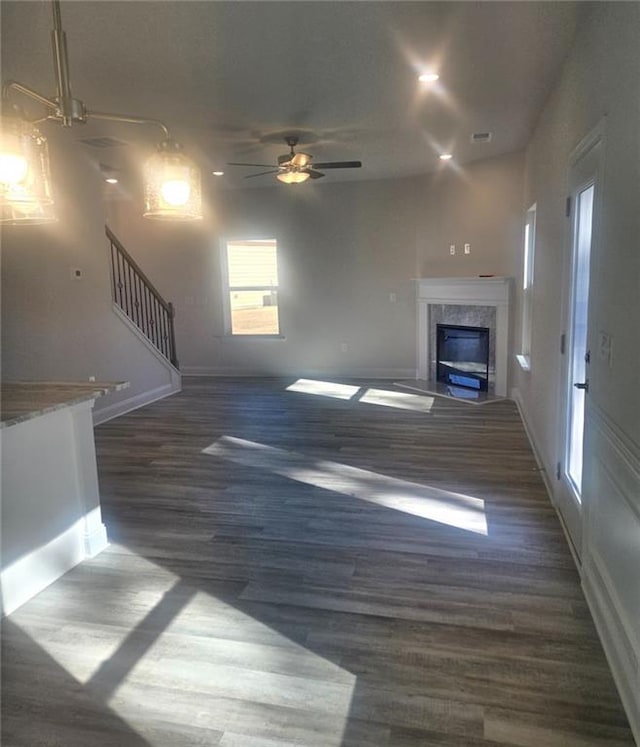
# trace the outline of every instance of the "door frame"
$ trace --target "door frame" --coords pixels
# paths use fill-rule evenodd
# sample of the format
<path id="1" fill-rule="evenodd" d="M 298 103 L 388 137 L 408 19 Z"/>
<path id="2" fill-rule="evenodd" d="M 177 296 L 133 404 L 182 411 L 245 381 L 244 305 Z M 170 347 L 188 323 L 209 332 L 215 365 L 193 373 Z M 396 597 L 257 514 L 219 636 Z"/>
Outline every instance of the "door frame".
<path id="1" fill-rule="evenodd" d="M 601 239 L 602 197 L 604 185 L 605 139 L 605 117 L 578 144 L 570 154 L 567 166 L 567 191 L 571 207 L 567 220 L 564 245 L 565 253 L 562 280 L 562 352 L 560 359 L 558 426 L 559 440 L 557 448 L 558 461 L 555 488 L 555 501 L 576 557 L 581 562 L 586 510 L 584 499 L 585 493 L 583 480 L 580 503 L 576 500 L 574 491 L 569 485 L 566 473 L 567 465 L 567 434 L 569 425 L 568 408 L 570 385 L 569 377 L 570 349 L 572 344 L 570 327 L 573 312 L 574 238 L 576 222 L 577 195 L 590 184 L 594 183 L 594 193 L 589 270 L 589 299 L 593 296 L 595 286 L 594 279 L 594 260 L 600 249 Z M 572 184 L 574 172 L 582 160 L 592 155 L 596 158 L 593 168 L 585 171 L 588 175 Z M 589 300 L 587 313 L 587 350 L 594 350 L 593 337 L 594 333 L 593 304 Z M 586 440 L 590 419 L 590 395 L 588 391 L 585 398 L 585 413 L 583 437 L 583 445 Z M 583 463 L 583 477 L 585 472 Z"/>

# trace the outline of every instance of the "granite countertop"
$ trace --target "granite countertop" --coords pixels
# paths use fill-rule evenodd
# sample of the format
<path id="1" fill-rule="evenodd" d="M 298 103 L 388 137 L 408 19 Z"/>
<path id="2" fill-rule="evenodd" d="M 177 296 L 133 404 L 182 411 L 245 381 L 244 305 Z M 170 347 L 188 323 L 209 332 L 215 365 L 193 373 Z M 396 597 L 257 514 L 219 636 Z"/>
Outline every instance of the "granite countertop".
<path id="1" fill-rule="evenodd" d="M 61 382 L 39 381 L 17 381 L 15 382 L 3 382 L 0 389 L 1 427 L 7 427 L 68 406 L 91 400 L 128 387 L 129 382 Z"/>

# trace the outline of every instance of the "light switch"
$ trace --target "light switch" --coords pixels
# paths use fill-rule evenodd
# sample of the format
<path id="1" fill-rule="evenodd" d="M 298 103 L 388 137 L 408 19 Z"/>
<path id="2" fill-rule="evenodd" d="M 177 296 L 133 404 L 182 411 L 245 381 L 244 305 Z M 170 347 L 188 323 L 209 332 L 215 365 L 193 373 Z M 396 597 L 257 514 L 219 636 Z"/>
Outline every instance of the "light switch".
<path id="1" fill-rule="evenodd" d="M 465 243 L 464 246 L 464 251 L 465 255 L 467 255 L 471 253 L 471 246 L 469 243 Z"/>
<path id="2" fill-rule="evenodd" d="M 455 255 L 456 251 L 456 249 L 455 244 L 451 244 L 449 248 L 450 254 L 451 255 Z"/>

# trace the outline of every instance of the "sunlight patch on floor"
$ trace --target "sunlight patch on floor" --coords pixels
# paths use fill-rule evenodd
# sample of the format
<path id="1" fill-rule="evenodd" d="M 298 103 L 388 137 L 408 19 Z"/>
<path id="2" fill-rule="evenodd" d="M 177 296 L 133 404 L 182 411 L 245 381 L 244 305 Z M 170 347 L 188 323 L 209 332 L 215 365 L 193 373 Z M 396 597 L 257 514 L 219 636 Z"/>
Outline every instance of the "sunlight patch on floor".
<path id="1" fill-rule="evenodd" d="M 285 388 L 289 391 L 346 400 L 352 400 L 362 403 L 422 412 L 430 412 L 434 402 L 433 397 L 390 390 L 386 390 L 349 385 L 329 381 L 315 380 L 301 378 Z M 358 396 L 361 392 L 363 396 Z"/>
<path id="2" fill-rule="evenodd" d="M 261 469 L 301 482 L 442 524 L 485 536 L 488 534 L 484 501 L 476 497 L 410 482 L 335 462 L 315 459 L 266 445 L 229 436 L 223 436 L 205 449 L 204 453 L 250 467 Z"/>
<path id="3" fill-rule="evenodd" d="M 385 406 L 399 409 L 426 412 L 430 412 L 434 402 L 434 398 L 415 394 L 370 388 L 363 395 L 359 400 L 361 403 Z"/>
<path id="4" fill-rule="evenodd" d="M 302 744 L 310 733 L 320 730 L 323 746 L 341 747 L 357 677 L 330 660 L 289 639 L 285 634 L 211 594 L 202 592 L 173 573 L 122 546 L 114 545 L 100 559 L 101 569 L 65 585 L 62 611 L 59 605 L 61 580 L 51 588 L 52 600 L 48 601 L 45 592 L 11 615 L 11 621 L 86 689 L 87 696 L 116 713 L 152 747 L 167 744 L 166 736 L 158 741 L 156 726 L 165 718 L 166 696 L 157 694 L 164 690 L 171 692 L 173 707 L 188 728 L 229 732 L 227 745 L 244 736 L 250 743 L 285 744 L 281 736 L 291 732 L 291 724 L 264 718 L 264 708 L 296 709 Z M 49 617 L 45 612 L 55 602 L 56 612 Z M 261 708 L 263 716 L 256 720 L 255 710 Z"/>
<path id="5" fill-rule="evenodd" d="M 277 740 L 280 735 L 277 718 L 258 723 L 251 723 L 256 703 L 262 708 L 292 709 L 300 721 L 300 730 L 305 731 L 305 711 L 326 715 L 326 723 L 322 725 L 323 746 L 340 747 L 357 677 L 332 662 L 294 642 L 276 630 L 207 593 L 197 592 L 133 669 L 109 699 L 109 706 L 136 728 L 141 709 L 147 716 L 159 716 L 149 684 L 170 690 L 177 710 L 197 726 L 243 733 Z M 204 695 L 207 705 L 206 710 L 201 709 Z M 196 703 L 191 696 L 191 692 L 198 692 Z"/>
<path id="6" fill-rule="evenodd" d="M 78 681 L 85 684 L 98 672 L 101 666 L 115 654 L 131 630 L 141 623 L 178 579 L 176 575 L 124 548 L 112 545 L 104 554 L 93 560 L 88 560 L 65 576 L 11 616 L 11 620 L 33 639 L 45 652 Z M 83 596 L 78 593 L 88 577 L 87 569 L 91 564 L 101 565 L 106 557 L 114 551 L 122 568 L 118 573 L 119 579 L 115 589 L 105 592 L 101 587 L 91 588 L 89 582 Z M 69 622 L 63 625 L 51 621 L 46 613 L 49 590 L 55 599 L 55 609 L 52 618 L 56 620 L 64 614 Z M 141 595 L 142 579 L 151 579 L 145 593 Z M 31 614 L 32 609 L 42 609 L 41 614 Z M 96 577 L 102 573 L 97 570 Z"/>
<path id="7" fill-rule="evenodd" d="M 334 382 L 305 379 L 302 378 L 285 388 L 289 391 L 329 397 L 346 400 L 350 399 L 360 390 L 360 386 L 347 385 Z"/>

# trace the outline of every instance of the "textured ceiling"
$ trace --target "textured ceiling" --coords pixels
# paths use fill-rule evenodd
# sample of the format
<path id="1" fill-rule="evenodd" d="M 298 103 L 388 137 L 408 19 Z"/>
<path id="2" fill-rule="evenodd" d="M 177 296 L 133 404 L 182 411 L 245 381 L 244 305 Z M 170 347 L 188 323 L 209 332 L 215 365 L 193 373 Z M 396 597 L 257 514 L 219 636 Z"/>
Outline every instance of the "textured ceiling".
<path id="1" fill-rule="evenodd" d="M 163 120 L 208 172 L 223 167 L 228 186 L 264 186 L 276 180 L 266 176 L 244 182 L 242 177 L 257 170 L 225 166 L 228 160 L 270 163 L 287 150 L 282 136 L 295 132 L 317 161 L 362 159 L 362 170 L 330 172 L 322 183 L 343 179 L 367 179 L 411 175 L 442 167 L 437 153 L 452 150 L 458 165 L 523 148 L 563 61 L 575 29 L 577 3 L 499 2 L 142 2 L 65 2 L 61 14 L 68 39 L 73 93 L 90 108 L 136 114 Z M 49 3 L 2 1 L 2 78 L 15 78 L 51 96 L 55 92 L 50 47 L 51 12 Z M 120 166 L 145 143 L 152 145 L 157 134 L 151 129 L 100 122 L 74 128 L 66 134 L 75 139 L 107 134 L 128 141 L 132 147 L 96 152 L 96 158 Z M 435 67 L 442 78 L 427 88 L 416 83 L 418 72 Z M 471 144 L 469 135 L 476 131 L 493 131 L 491 143 Z"/>

